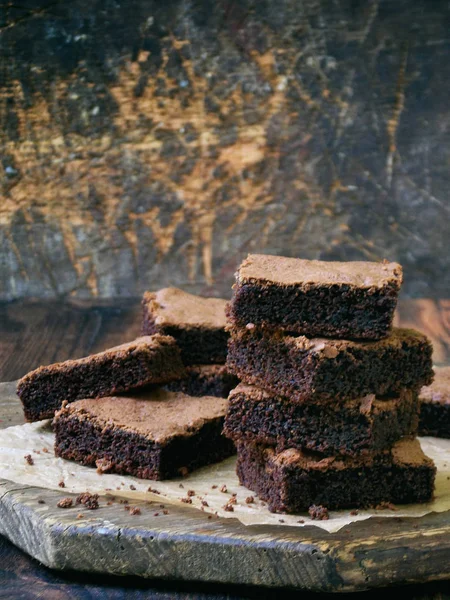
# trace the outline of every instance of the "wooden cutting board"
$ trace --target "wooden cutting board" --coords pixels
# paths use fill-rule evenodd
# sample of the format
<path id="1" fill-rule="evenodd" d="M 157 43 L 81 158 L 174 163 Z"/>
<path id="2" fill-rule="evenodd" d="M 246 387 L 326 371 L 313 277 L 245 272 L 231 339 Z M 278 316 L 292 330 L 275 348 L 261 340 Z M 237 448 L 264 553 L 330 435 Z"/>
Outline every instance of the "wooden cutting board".
<path id="1" fill-rule="evenodd" d="M 108 506 L 104 498 L 98 510 L 90 511 L 73 509 L 61 510 L 55 506 L 60 498 L 73 495 L 16 484 L 2 479 L 0 474 L 0 532 L 24 551 L 47 566 L 58 569 L 69 569 L 107 574 L 134 575 L 151 578 L 287 587 L 315 591 L 359 591 L 376 587 L 450 578 L 450 512 L 434 514 L 419 518 L 374 518 L 351 524 L 333 535 L 317 527 L 245 526 L 236 519 L 210 518 L 202 512 L 187 506 L 166 505 L 170 512 L 165 516 L 156 503 L 132 502 L 141 508 L 141 515 L 131 516 L 118 501 Z M 0 384 L 0 428 L 23 423 L 22 409 L 15 394 L 14 383 Z M 84 518 L 76 518 L 80 511 Z"/>

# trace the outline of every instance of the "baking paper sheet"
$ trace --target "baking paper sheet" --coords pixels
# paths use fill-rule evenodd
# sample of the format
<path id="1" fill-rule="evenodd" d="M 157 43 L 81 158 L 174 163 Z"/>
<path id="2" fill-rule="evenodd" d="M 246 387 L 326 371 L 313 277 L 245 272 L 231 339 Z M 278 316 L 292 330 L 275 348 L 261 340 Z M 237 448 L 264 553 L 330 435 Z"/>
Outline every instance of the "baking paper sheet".
<path id="1" fill-rule="evenodd" d="M 352 522 L 366 519 L 372 516 L 393 517 L 419 517 L 431 512 L 439 512 L 450 510 L 450 440 L 427 437 L 419 438 L 425 454 L 434 460 L 437 467 L 435 498 L 432 502 L 423 504 L 396 506 L 396 510 L 359 510 L 357 515 L 351 515 L 350 510 L 330 511 L 328 520 L 312 520 L 307 513 L 295 515 L 276 514 L 269 512 L 266 505 L 258 499 L 256 495 L 239 484 L 235 471 L 235 456 L 215 465 L 200 469 L 181 479 L 161 481 L 144 480 L 132 477 L 109 474 L 98 474 L 95 468 L 84 467 L 72 462 L 55 457 L 53 452 L 54 436 L 50 427 L 50 420 L 11 427 L 0 431 L 0 477 L 17 483 L 60 491 L 62 497 L 67 493 L 91 492 L 126 497 L 130 500 L 153 500 L 179 504 L 182 498 L 187 498 L 188 489 L 196 493 L 191 497 L 192 507 L 227 518 L 237 518 L 244 524 L 272 524 L 299 527 L 309 525 L 320 527 L 330 532 L 335 532 Z M 235 493 L 236 502 L 231 513 L 223 508 Z M 32 457 L 34 464 L 30 466 L 24 458 L 29 453 Z M 246 498 L 253 496 L 255 502 L 247 505 Z M 159 495 L 147 491 L 149 487 L 159 491 Z M 58 485 L 62 480 L 65 485 L 64 490 Z"/>

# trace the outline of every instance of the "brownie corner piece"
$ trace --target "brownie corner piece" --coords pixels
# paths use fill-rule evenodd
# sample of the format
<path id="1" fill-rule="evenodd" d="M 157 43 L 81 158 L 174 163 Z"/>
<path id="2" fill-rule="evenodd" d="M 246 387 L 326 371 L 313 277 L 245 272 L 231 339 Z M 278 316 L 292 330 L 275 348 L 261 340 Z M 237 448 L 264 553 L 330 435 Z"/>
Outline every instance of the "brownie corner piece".
<path id="1" fill-rule="evenodd" d="M 23 405 L 25 417 L 28 421 L 35 421 L 52 417 L 61 406 L 64 400 L 71 401 L 84 398 L 95 398 L 124 392 L 151 384 L 162 384 L 185 376 L 185 368 L 182 362 L 179 348 L 174 338 L 166 335 L 156 334 L 151 336 L 143 336 L 134 340 L 89 356 L 40 367 L 28 373 L 17 382 L 17 393 Z"/>
<path id="2" fill-rule="evenodd" d="M 315 453 L 307 453 L 294 449 L 287 449 L 279 453 L 273 448 L 261 445 L 237 443 L 237 472 L 241 484 L 256 492 L 260 498 L 268 503 L 269 511 L 294 513 L 307 511 L 311 505 L 320 505 L 332 510 L 375 507 L 381 503 L 404 504 L 429 502 L 433 497 L 436 472 L 434 462 L 424 454 L 417 439 L 405 439 L 397 442 L 389 452 L 355 458 L 325 457 Z"/>
<path id="3" fill-rule="evenodd" d="M 434 367 L 434 379 L 429 385 L 422 388 L 419 394 L 420 406 L 419 435 L 445 438 L 450 439 L 450 366 Z"/>
<path id="4" fill-rule="evenodd" d="M 142 321 L 141 332 L 144 334 L 157 332 L 173 336 L 176 340 L 181 350 L 183 360 L 186 365 L 199 364 L 223 364 L 226 360 L 228 336 L 225 311 L 227 300 L 219 298 L 209 298 L 188 293 L 178 288 L 170 287 L 161 289 L 155 292 L 145 292 L 142 301 Z"/>
<path id="5" fill-rule="evenodd" d="M 102 471 L 133 475 L 140 478 L 158 480 L 172 478 L 206 465 L 223 460 L 234 453 L 234 444 L 222 434 L 223 422 L 226 406 L 226 399 L 211 397 L 191 397 L 179 392 L 171 392 L 158 387 L 139 395 L 102 398 L 97 400 L 85 399 L 68 404 L 57 412 L 53 420 L 55 435 L 55 455 L 88 466 L 102 465 Z"/>
<path id="6" fill-rule="evenodd" d="M 333 262 L 267 255 L 250 255 L 242 263 L 237 272 L 233 295 L 228 313 L 230 321 L 241 327 L 249 323 L 270 328 L 280 328 L 288 332 L 313 336 L 359 339 L 380 339 L 387 336 L 392 327 L 393 317 L 403 276 L 401 264 L 384 261 L 379 263 L 359 261 Z"/>

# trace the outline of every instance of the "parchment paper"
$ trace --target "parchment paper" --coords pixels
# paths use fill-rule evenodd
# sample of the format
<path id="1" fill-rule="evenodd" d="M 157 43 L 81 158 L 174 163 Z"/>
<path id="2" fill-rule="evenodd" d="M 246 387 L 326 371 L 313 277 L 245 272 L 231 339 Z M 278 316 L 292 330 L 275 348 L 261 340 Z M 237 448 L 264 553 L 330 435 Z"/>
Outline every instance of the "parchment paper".
<path id="1" fill-rule="evenodd" d="M 295 515 L 275 514 L 270 512 L 254 493 L 239 485 L 235 472 L 235 457 L 217 464 L 200 469 L 181 479 L 161 481 L 152 481 L 110 474 L 98 474 L 95 468 L 84 467 L 72 462 L 55 457 L 53 452 L 54 436 L 50 427 L 50 421 L 15 426 L 0 431 L 0 477 L 17 483 L 60 491 L 62 498 L 65 493 L 87 492 L 127 497 L 130 501 L 140 499 L 179 504 L 182 498 L 187 498 L 188 489 L 196 493 L 190 497 L 193 507 L 223 517 L 239 519 L 243 524 L 271 524 L 301 527 L 307 525 L 314 525 L 333 533 L 352 522 L 366 519 L 372 516 L 393 517 L 419 517 L 431 512 L 439 512 L 450 510 L 450 440 L 427 437 L 419 438 L 425 454 L 434 460 L 437 467 L 435 499 L 427 504 L 396 506 L 396 510 L 359 510 L 357 515 L 351 515 L 350 510 L 330 512 L 328 520 L 311 520 L 307 513 Z M 223 509 L 235 492 L 236 500 L 231 513 Z M 29 453 L 32 457 L 34 464 L 30 466 L 24 458 Z M 246 498 L 253 496 L 255 502 L 247 505 Z M 159 491 L 159 495 L 148 491 L 149 487 Z M 62 480 L 65 485 L 64 490 L 58 485 Z M 226 485 L 226 492 L 220 490 Z M 202 500 L 208 504 L 202 506 Z"/>

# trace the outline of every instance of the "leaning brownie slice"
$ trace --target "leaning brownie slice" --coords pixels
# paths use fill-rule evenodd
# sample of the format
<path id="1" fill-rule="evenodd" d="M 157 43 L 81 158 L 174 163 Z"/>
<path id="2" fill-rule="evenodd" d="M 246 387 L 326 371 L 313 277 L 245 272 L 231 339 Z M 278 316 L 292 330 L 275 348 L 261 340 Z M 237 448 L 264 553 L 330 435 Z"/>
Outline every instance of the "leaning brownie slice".
<path id="1" fill-rule="evenodd" d="M 65 400 L 71 401 L 83 398 L 95 398 L 122 392 L 149 384 L 160 384 L 185 377 L 185 369 L 180 356 L 180 351 L 173 337 L 159 335 L 145 336 L 135 340 L 90 356 L 41 367 L 29 373 L 19 380 L 17 387 L 17 393 L 22 402 L 26 419 L 30 422 L 52 417 Z"/>
<path id="2" fill-rule="evenodd" d="M 155 292 L 145 292 L 142 303 L 143 314 L 142 329 L 143 334 L 159 333 L 173 336 L 180 347 L 183 361 L 186 365 L 197 364 L 223 364 L 226 359 L 228 334 L 225 330 L 226 322 L 225 310 L 226 300 L 215 298 L 207 298 L 190 294 L 178 288 L 165 288 Z"/>
<path id="3" fill-rule="evenodd" d="M 434 436 L 444 438 L 450 438 L 450 367 L 435 367 L 435 378 L 432 384 L 421 389 L 419 398 L 421 403 L 419 427 L 419 435 Z"/>
<path id="4" fill-rule="evenodd" d="M 374 507 L 382 503 L 404 504 L 428 502 L 433 498 L 436 469 L 433 461 L 424 455 L 417 439 L 405 439 L 396 443 L 390 452 L 356 458 L 327 457 L 294 449 L 288 449 L 278 454 L 272 447 L 238 443 L 237 473 L 241 484 L 256 492 L 261 499 L 267 502 L 270 511 L 293 513 L 305 511 L 313 505 L 321 505 L 329 509 L 358 508 Z"/>
<path id="5" fill-rule="evenodd" d="M 100 471 L 132 475 L 146 479 L 167 479 L 228 457 L 234 452 L 234 444 L 221 434 L 227 401 L 214 397 L 196 398 L 157 388 L 134 397 L 123 396 L 102 398 L 97 400 L 85 399 L 68 404 L 56 413 L 53 422 L 55 433 L 55 454 L 62 458 L 75 461 L 83 465 L 96 466 Z"/>
<path id="6" fill-rule="evenodd" d="M 218 365 L 194 365 L 186 367 L 187 377 L 169 383 L 164 386 L 167 389 L 173 391 L 181 391 L 186 394 L 192 396 L 214 396 L 226 398 L 232 389 L 238 385 L 239 381 L 237 377 L 228 371 L 226 365 L 220 364 Z"/>
<path id="7" fill-rule="evenodd" d="M 341 402 L 336 405 L 308 403 L 293 403 L 287 398 L 270 393 L 255 386 L 240 384 L 229 395 L 229 405 L 224 426 L 224 434 L 237 442 L 256 443 L 275 447 L 279 450 L 295 448 L 319 452 L 325 455 L 344 455 L 353 456 L 365 453 L 378 453 L 388 449 L 401 438 L 410 435 L 416 435 L 418 423 L 419 403 L 417 392 L 412 390 L 402 390 L 397 397 L 380 399 L 371 394 L 362 398 Z"/>
<path id="8" fill-rule="evenodd" d="M 249 255 L 237 271 L 233 297 L 227 311 L 229 318 L 234 325 L 242 327 L 249 323 L 306 335 L 356 339 L 380 339 L 389 334 L 402 280 L 402 269 L 399 264 L 386 262 L 330 262 L 265 255 Z"/>
<path id="9" fill-rule="evenodd" d="M 227 363 L 229 370 L 237 375 L 240 380 L 248 384 L 253 384 L 277 394 L 289 397 L 292 402 L 334 402 L 374 394 L 378 396 L 395 395 L 405 388 L 418 388 L 431 382 L 433 377 L 432 362 L 432 345 L 425 335 L 414 330 L 395 328 L 390 336 L 378 341 L 364 342 L 286 335 L 278 333 L 270 334 L 266 331 L 255 328 L 233 330 L 229 341 Z"/>

